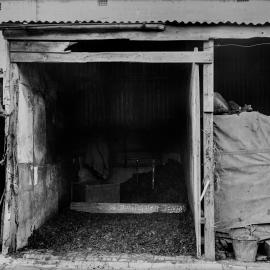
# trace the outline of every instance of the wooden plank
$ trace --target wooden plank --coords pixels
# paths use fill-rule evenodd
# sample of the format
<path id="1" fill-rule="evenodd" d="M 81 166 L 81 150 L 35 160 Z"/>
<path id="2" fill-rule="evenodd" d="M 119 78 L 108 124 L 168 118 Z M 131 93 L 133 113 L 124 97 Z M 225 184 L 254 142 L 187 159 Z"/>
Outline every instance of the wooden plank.
<path id="1" fill-rule="evenodd" d="M 16 30 L 20 29 L 23 30 L 27 30 L 27 32 L 34 33 L 30 31 L 32 31 L 36 34 L 44 34 L 44 30 L 47 33 L 59 31 L 72 32 L 76 31 L 81 32 L 89 31 L 93 32 L 116 31 L 164 31 L 166 27 L 163 23 L 103 23 L 97 24 L 99 23 L 82 23 L 78 24 L 74 23 L 67 23 L 59 24 L 61 23 L 52 24 L 54 23 L 44 24 L 32 24 L 30 23 L 26 25 L 16 24 L 8 26 L 7 25 L 7 29 L 12 30 Z"/>
<path id="2" fill-rule="evenodd" d="M 213 103 L 214 92 L 213 89 L 213 78 L 214 74 L 213 65 L 204 65 L 204 70 L 205 76 L 203 77 L 204 81 L 203 103 L 203 111 L 206 112 L 213 113 L 214 104 Z M 204 45 L 204 50 L 212 53 L 212 60 L 214 57 L 214 42 L 205 42 Z"/>
<path id="3" fill-rule="evenodd" d="M 34 135 L 33 130 L 34 110 L 32 102 L 33 98 L 33 94 L 31 92 L 30 86 L 25 83 L 22 78 L 19 83 L 18 96 L 18 111 L 17 136 L 17 163 L 33 163 L 33 147 Z M 23 76 L 21 73 L 21 79 Z"/>
<path id="4" fill-rule="evenodd" d="M 205 251 L 205 258 L 211 260 L 215 260 L 215 241 L 214 218 L 214 168 L 213 145 L 213 94 L 214 90 L 213 77 L 213 64 L 206 64 L 203 68 L 203 101 L 204 105 L 203 120 L 203 153 L 204 175 L 204 184 L 206 184 L 209 180 L 209 184 L 204 197 L 204 213 L 205 217 L 204 236 L 205 241 L 204 245 Z M 209 41 L 204 43 L 204 50 L 213 52 L 214 47 L 213 41 Z"/>
<path id="5" fill-rule="evenodd" d="M 11 228 L 11 224 L 10 219 L 11 221 L 12 210 L 10 206 L 12 202 L 11 193 L 11 187 L 13 170 L 12 153 L 13 139 L 8 134 L 11 128 L 13 129 L 15 128 L 14 123 L 11 127 L 8 123 L 12 123 L 11 116 L 5 118 L 5 137 L 7 141 L 6 147 L 6 158 L 5 185 L 5 196 L 3 204 L 3 209 L 1 226 L 2 238 L 2 252 L 5 256 L 9 252 L 12 241 L 10 237 Z M 10 85 L 10 70 L 9 47 L 9 42 L 5 41 L 5 48 L 6 64 L 4 68 L 3 85 L 3 103 L 7 112 L 10 113 L 12 109 L 13 105 L 10 99 L 11 92 Z"/>
<path id="6" fill-rule="evenodd" d="M 230 26 L 226 25 L 206 26 L 189 26 L 166 26 L 166 30 L 158 32 L 136 31 L 98 31 L 100 32 L 90 30 L 87 32 L 86 30 L 82 31 L 60 31 L 52 32 L 44 30 L 42 33 L 33 29 L 30 32 L 22 29 L 6 29 L 2 31 L 6 39 L 11 40 L 18 40 L 55 41 L 67 41 L 90 40 L 99 40 L 122 39 L 152 41 L 161 41 L 200 40 L 202 41 L 210 39 L 239 39 L 262 38 L 270 38 L 270 26 Z"/>
<path id="7" fill-rule="evenodd" d="M 201 220 L 200 222 L 201 214 L 201 205 L 200 201 L 201 185 L 201 158 L 200 153 L 201 149 L 200 134 L 200 100 L 199 67 L 197 64 L 193 64 L 194 73 L 193 80 L 193 86 L 191 90 L 192 92 L 192 103 L 190 104 L 192 112 L 192 145 L 193 151 L 192 155 L 193 163 L 193 177 L 192 181 L 193 181 L 194 213 L 195 228 L 196 234 L 196 238 L 197 256 L 200 257 L 201 255 Z"/>
<path id="8" fill-rule="evenodd" d="M 65 53 L 67 48 L 72 45 L 76 43 L 76 42 L 47 42 L 19 41 L 13 41 L 11 42 L 10 43 L 10 52 L 54 52 Z"/>
<path id="9" fill-rule="evenodd" d="M 97 203 L 77 202 L 72 202 L 69 209 L 82 212 L 95 213 L 105 213 L 138 214 L 163 213 L 182 213 L 186 211 L 186 204 L 175 204 L 171 203 L 167 204 L 160 204 L 150 203 L 152 204 L 144 203 Z"/>
<path id="10" fill-rule="evenodd" d="M 201 149 L 200 142 L 200 88 L 199 71 L 199 67 L 197 64 L 193 64 L 191 69 L 190 76 L 190 82 L 187 91 L 187 127 L 186 146 L 185 151 L 186 155 L 185 159 L 186 175 L 186 180 L 189 202 L 194 218 L 196 238 L 196 242 L 197 256 L 200 257 L 201 255 L 201 210 L 199 197 L 200 197 L 201 174 L 200 165 L 201 161 L 200 154 Z"/>
<path id="11" fill-rule="evenodd" d="M 4 78 L 4 84 L 5 102 L 6 108 L 8 115 L 5 122 L 6 150 L 6 171 L 5 198 L 3 210 L 2 237 L 2 253 L 5 254 L 16 250 L 16 243 L 18 220 L 17 221 L 18 213 L 18 203 L 17 199 L 18 183 L 17 167 L 16 144 L 17 113 L 18 80 L 19 76 L 18 73 L 18 69 L 16 64 L 10 64 L 9 60 L 8 47 L 7 49 L 7 65 Z"/>
<path id="12" fill-rule="evenodd" d="M 82 53 L 78 52 L 70 53 L 20 53 L 14 52 L 10 54 L 11 63 L 28 62 L 55 63 L 75 63 L 98 62 L 126 62 L 149 63 L 211 63 L 213 57 L 212 53 L 206 52 L 113 52 L 91 53 Z"/>

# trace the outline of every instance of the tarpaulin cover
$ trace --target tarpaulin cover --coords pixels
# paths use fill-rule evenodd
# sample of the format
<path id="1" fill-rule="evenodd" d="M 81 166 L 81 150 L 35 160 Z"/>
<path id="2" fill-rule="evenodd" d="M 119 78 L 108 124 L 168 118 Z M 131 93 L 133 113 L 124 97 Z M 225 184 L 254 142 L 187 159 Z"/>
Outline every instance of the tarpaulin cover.
<path id="1" fill-rule="evenodd" d="M 270 223 L 270 117 L 256 112 L 245 112 L 238 115 L 218 115 L 214 117 L 215 167 L 215 215 L 216 229 L 226 231 L 226 229 L 243 227 L 254 224 L 261 224 Z"/>

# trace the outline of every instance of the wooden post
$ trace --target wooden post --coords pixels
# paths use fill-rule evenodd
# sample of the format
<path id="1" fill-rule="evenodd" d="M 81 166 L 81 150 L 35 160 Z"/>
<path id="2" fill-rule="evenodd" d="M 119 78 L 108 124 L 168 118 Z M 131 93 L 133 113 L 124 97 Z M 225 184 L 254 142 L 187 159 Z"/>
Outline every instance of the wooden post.
<path id="1" fill-rule="evenodd" d="M 188 119 L 188 129 L 190 129 L 190 133 L 188 136 L 190 141 L 189 144 L 190 166 L 188 169 L 190 170 L 189 174 L 190 188 L 191 195 L 188 196 L 192 198 L 191 202 L 193 204 L 192 206 L 194 218 L 196 238 L 196 243 L 197 257 L 201 257 L 201 204 L 200 200 L 201 186 L 201 142 L 200 113 L 200 84 L 199 69 L 199 65 L 194 63 L 192 66 L 191 72 L 188 107 L 189 116 Z M 194 51 L 196 52 L 199 50 L 195 47 Z"/>
<path id="2" fill-rule="evenodd" d="M 205 258 L 211 260 L 215 260 L 215 241 L 214 218 L 214 167 L 213 144 L 213 107 L 214 83 L 213 78 L 214 74 L 213 69 L 213 63 L 209 64 L 204 64 L 203 69 L 203 153 L 204 175 L 204 185 L 208 185 L 204 198 L 204 214 L 205 218 L 204 235 L 204 240 Z M 214 43 L 212 40 L 204 43 L 204 51 L 210 52 L 214 55 Z"/>
<path id="3" fill-rule="evenodd" d="M 6 151 L 6 168 L 5 191 L 5 197 L 3 210 L 2 243 L 2 253 L 5 254 L 12 251 L 16 250 L 17 217 L 17 202 L 18 180 L 17 170 L 16 149 L 16 136 L 17 114 L 17 104 L 18 82 L 18 70 L 16 64 L 10 64 L 9 57 L 9 44 L 7 43 L 6 49 L 7 60 L 6 64 L 6 68 L 4 76 L 4 99 L 5 111 L 7 115 L 5 123 Z"/>

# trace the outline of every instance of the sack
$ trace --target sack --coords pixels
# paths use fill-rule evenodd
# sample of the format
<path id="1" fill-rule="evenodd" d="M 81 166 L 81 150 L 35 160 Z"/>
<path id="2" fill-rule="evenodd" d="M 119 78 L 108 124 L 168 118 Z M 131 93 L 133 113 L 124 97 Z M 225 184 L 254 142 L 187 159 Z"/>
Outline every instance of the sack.
<path id="1" fill-rule="evenodd" d="M 222 231 L 234 228 L 244 227 L 254 224 L 265 224 L 270 223 L 270 117 L 256 112 L 244 112 L 238 115 L 220 115 L 214 116 L 215 169 L 215 225 L 218 230 Z"/>

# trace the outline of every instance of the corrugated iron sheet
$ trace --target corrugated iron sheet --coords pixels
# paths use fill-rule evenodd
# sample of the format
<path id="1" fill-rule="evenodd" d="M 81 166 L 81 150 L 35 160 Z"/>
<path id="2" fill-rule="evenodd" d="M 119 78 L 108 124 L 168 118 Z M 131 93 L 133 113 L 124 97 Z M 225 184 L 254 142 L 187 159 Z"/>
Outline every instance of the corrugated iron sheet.
<path id="1" fill-rule="evenodd" d="M 224 1 L 210 0 L 206 1 L 200 0 L 187 1 L 181 0 L 117 0 L 108 0 L 107 5 L 100 5 L 98 0 L 15 0 L 3 0 L 1 3 L 1 11 L 0 22 L 7 22 L 28 23 L 32 22 L 47 23 L 78 23 L 82 22 L 87 23 L 91 22 L 110 23 L 160 22 L 174 22 L 188 24 L 192 23 L 207 24 L 225 24 L 230 23 L 234 24 L 257 25 L 262 25 L 270 22 L 270 1 L 255 0 L 243 1 Z"/>
<path id="2" fill-rule="evenodd" d="M 228 100 L 233 100 L 240 105 L 251 104 L 254 110 L 258 111 L 265 114 L 270 115 L 270 61 L 269 63 L 270 55 L 270 45 L 265 44 L 265 45 L 247 48 L 230 46 L 226 47 L 216 47 L 215 52 L 215 57 L 214 72 L 215 76 L 214 80 L 215 84 L 215 91 L 219 92 Z"/>
<path id="3" fill-rule="evenodd" d="M 118 126 L 133 128 L 148 128 L 162 125 L 166 125 L 170 121 L 174 121 L 181 116 L 181 88 L 183 84 L 183 80 L 186 81 L 185 73 L 181 72 L 181 68 L 174 66 L 137 64 L 139 65 L 117 64 L 106 66 L 100 66 L 98 80 L 91 82 L 91 80 L 81 82 L 77 89 L 74 89 L 74 100 L 79 90 L 78 106 L 80 109 L 75 119 L 83 119 L 81 125 L 90 127 L 97 126 L 103 127 L 110 126 Z"/>
<path id="4" fill-rule="evenodd" d="M 69 103 L 65 105 L 69 121 L 73 118 L 74 122 L 77 127 L 83 128 L 116 126 L 120 127 L 133 129 L 140 128 L 149 128 L 165 126 L 170 122 L 174 122 L 184 116 L 184 92 L 188 78 L 187 74 L 187 70 L 184 65 L 144 64 L 137 64 L 115 63 L 111 64 L 97 63 L 90 64 L 48 65 L 47 69 L 49 73 L 57 83 L 61 92 L 60 100 L 66 99 Z"/>

